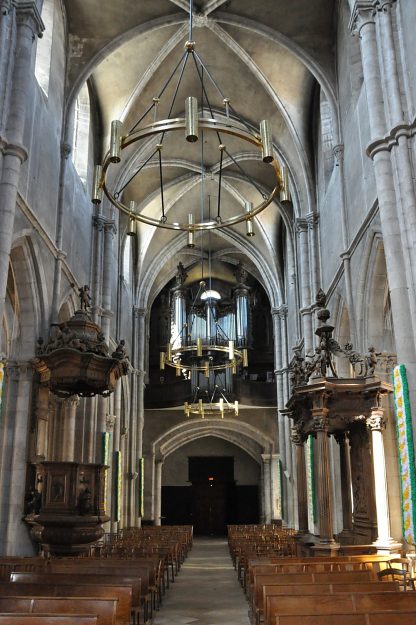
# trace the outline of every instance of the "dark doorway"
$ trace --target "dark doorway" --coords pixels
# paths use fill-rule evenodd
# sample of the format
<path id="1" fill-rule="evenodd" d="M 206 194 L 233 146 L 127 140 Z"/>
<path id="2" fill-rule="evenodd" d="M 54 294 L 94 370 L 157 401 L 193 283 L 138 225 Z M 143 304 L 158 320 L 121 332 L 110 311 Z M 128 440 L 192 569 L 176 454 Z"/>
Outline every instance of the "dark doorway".
<path id="1" fill-rule="evenodd" d="M 195 535 L 225 535 L 227 525 L 230 521 L 231 514 L 230 505 L 232 498 L 230 494 L 234 486 L 234 457 L 211 457 L 188 457 L 189 479 L 192 485 L 192 516 Z"/>

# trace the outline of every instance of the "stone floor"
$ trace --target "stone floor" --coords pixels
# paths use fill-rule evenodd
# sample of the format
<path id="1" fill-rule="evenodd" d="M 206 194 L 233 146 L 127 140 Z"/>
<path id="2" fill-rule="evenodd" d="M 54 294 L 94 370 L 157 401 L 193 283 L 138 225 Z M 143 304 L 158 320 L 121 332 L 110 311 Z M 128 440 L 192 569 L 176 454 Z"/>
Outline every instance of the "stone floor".
<path id="1" fill-rule="evenodd" d="M 202 625 L 249 625 L 248 612 L 248 605 L 232 564 L 226 539 L 209 538 L 205 539 L 197 538 L 194 542 L 193 547 L 174 582 L 171 586 L 164 598 L 163 604 L 154 619 L 154 625 L 183 625 L 187 624 Z"/>

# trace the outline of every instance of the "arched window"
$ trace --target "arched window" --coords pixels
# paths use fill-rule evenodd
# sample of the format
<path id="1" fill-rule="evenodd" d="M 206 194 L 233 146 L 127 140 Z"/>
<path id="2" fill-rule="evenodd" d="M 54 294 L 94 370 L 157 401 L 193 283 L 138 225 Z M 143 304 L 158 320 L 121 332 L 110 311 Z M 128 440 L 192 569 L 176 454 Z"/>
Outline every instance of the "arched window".
<path id="1" fill-rule="evenodd" d="M 90 98 L 87 84 L 85 82 L 78 95 L 75 106 L 73 144 L 73 149 L 72 156 L 74 165 L 83 183 L 86 184 L 87 180 L 89 143 L 90 113 Z"/>
<path id="2" fill-rule="evenodd" d="M 54 0 L 44 0 L 41 16 L 45 26 L 42 38 L 38 39 L 36 52 L 35 69 L 35 75 L 39 85 L 47 97 L 49 90 L 49 85 L 51 61 L 54 15 Z"/>

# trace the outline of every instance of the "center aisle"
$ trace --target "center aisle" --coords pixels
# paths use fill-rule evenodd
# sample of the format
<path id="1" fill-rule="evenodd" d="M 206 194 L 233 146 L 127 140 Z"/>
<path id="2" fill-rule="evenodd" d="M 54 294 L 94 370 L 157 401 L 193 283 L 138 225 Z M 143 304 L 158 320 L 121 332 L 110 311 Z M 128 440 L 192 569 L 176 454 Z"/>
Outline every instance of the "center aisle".
<path id="1" fill-rule="evenodd" d="M 193 540 L 193 547 L 174 583 L 170 587 L 164 598 L 162 606 L 153 621 L 154 625 L 179 625 L 183 624 L 208 625 L 249 625 L 248 612 L 248 606 L 242 589 L 239 583 L 229 554 L 227 541 L 223 539 L 211 538 L 198 538 Z"/>

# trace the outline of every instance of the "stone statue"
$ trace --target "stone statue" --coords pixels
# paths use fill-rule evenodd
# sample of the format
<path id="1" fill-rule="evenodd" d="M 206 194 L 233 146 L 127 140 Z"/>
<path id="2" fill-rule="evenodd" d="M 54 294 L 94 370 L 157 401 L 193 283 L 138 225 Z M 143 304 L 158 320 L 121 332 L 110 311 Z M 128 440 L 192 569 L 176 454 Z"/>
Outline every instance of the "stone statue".
<path id="1" fill-rule="evenodd" d="M 92 495 L 90 490 L 87 486 L 83 491 L 81 491 L 78 497 L 78 510 L 80 514 L 85 515 L 92 513 Z"/>
<path id="2" fill-rule="evenodd" d="M 294 356 L 289 366 L 289 377 L 292 389 L 297 386 L 300 386 L 307 383 L 307 377 L 304 359 L 301 354 L 299 349 L 294 349 Z"/>
<path id="3" fill-rule="evenodd" d="M 326 295 L 324 291 L 320 288 L 317 293 L 316 296 L 316 305 L 322 308 L 324 308 L 326 305 Z"/>
<path id="4" fill-rule="evenodd" d="M 91 304 L 91 298 L 89 294 L 89 290 L 90 290 L 88 285 L 84 285 L 84 286 L 79 288 L 78 290 L 80 299 L 80 309 L 83 310 L 87 311 Z"/>
<path id="5" fill-rule="evenodd" d="M 188 274 L 185 271 L 182 263 L 180 261 L 177 267 L 177 271 L 175 275 L 176 283 L 177 286 L 182 286 L 184 283 L 186 279 Z"/>

